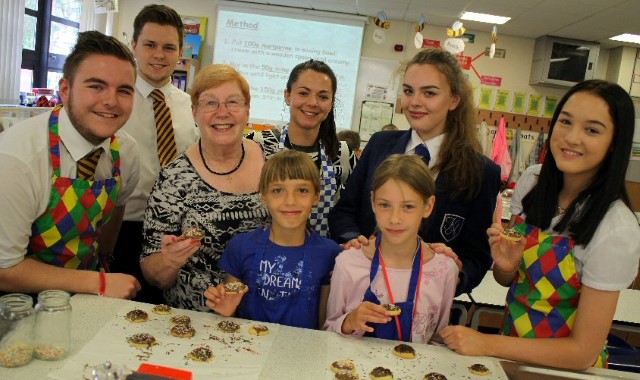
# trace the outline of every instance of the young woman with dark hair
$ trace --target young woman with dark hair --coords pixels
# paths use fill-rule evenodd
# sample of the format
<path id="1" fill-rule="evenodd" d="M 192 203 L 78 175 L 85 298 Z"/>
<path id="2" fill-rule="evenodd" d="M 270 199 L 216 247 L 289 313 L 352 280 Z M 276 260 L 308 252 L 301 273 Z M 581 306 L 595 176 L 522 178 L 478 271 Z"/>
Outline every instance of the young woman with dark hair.
<path id="1" fill-rule="evenodd" d="M 640 255 L 640 227 L 631 209 L 624 185 L 625 174 L 630 158 L 635 115 L 633 103 L 626 91 L 616 84 L 600 80 L 589 80 L 574 86 L 560 101 L 553 116 L 543 164 L 526 170 L 518 181 L 518 188 L 526 195 L 523 200 L 523 211 L 516 221 L 516 231 L 526 238 L 514 242 L 501 237 L 502 227 L 497 223 L 487 230 L 494 260 L 494 277 L 502 285 L 509 286 L 504 335 L 485 335 L 466 327 L 452 326 L 443 329 L 441 334 L 449 348 L 466 355 L 487 355 L 536 364 L 573 369 L 606 366 L 607 354 L 605 345 L 614 315 L 620 291 L 628 287 L 636 277 Z"/>

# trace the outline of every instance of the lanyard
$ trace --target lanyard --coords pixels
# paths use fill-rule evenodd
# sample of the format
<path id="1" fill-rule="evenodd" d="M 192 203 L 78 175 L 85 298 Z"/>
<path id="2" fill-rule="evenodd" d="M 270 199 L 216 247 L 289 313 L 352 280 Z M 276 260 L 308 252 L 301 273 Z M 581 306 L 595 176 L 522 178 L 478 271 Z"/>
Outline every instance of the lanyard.
<path id="1" fill-rule="evenodd" d="M 423 250 L 422 246 L 421 239 L 418 239 L 419 246 L 416 251 L 420 250 L 420 268 L 417 287 L 416 291 L 416 295 L 414 299 L 413 318 L 414 320 L 416 314 L 420 291 L 421 285 L 421 281 L 424 261 L 423 258 Z M 395 305 L 395 303 L 387 272 L 386 267 L 384 260 L 382 251 L 380 247 L 378 247 L 380 254 L 379 253 L 380 260 L 380 264 L 382 268 L 385 282 L 389 295 L 390 302 Z M 399 340 L 403 341 L 401 323 L 398 315 L 394 316 L 397 328 Z M 412 331 L 410 334 L 410 342 L 412 339 Z"/>

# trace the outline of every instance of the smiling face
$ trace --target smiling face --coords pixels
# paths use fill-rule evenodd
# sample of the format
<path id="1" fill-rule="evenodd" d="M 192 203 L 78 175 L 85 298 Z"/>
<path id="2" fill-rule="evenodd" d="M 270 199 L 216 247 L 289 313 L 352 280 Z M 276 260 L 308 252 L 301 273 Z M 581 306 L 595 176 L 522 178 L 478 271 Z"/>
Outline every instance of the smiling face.
<path id="1" fill-rule="evenodd" d="M 282 181 L 274 181 L 267 186 L 266 192 L 262 192 L 262 200 L 266 204 L 272 218 L 272 228 L 281 235 L 283 231 L 288 231 L 295 232 L 305 228 L 312 208 L 319 200 L 319 195 L 316 190 L 312 181 L 300 179 L 286 179 Z"/>
<path id="2" fill-rule="evenodd" d="M 201 92 L 196 104 L 192 106 L 192 110 L 194 118 L 200 130 L 203 143 L 223 146 L 237 144 L 241 141 L 243 132 L 248 122 L 249 116 L 249 105 L 245 104 L 246 100 L 243 95 L 241 88 L 237 81 L 233 80 L 229 80 L 216 87 L 205 90 Z M 233 107 L 229 108 L 225 103 L 231 101 L 239 101 L 242 105 L 239 107 Z M 220 105 L 214 112 L 208 109 L 207 105 L 216 102 Z"/>
<path id="3" fill-rule="evenodd" d="M 424 141 L 445 133 L 447 113 L 458 106 L 460 99 L 453 95 L 445 75 L 438 70 L 436 66 L 429 64 L 413 64 L 406 70 L 402 85 L 403 89 L 401 101 L 402 108 L 411 128 L 416 131 Z"/>
<path id="4" fill-rule="evenodd" d="M 180 44 L 178 31 L 175 26 L 169 25 L 162 25 L 149 22 L 144 25 L 136 41 L 132 41 L 132 46 L 137 63 L 139 73 L 148 83 L 157 88 L 164 86 L 169 80 L 171 75 L 175 69 L 180 55 Z"/>
<path id="5" fill-rule="evenodd" d="M 126 123 L 132 111 L 134 95 L 135 75 L 134 69 L 130 62 L 112 56 L 92 54 L 86 57 L 78 66 L 73 78 L 61 78 L 59 85 L 61 98 L 65 109 L 73 125 L 85 139 L 95 145 L 99 145 L 105 139 L 110 137 Z"/>
<path id="6" fill-rule="evenodd" d="M 607 104 L 603 99 L 588 92 L 577 92 L 569 98 L 562 109 L 554 126 L 550 141 L 550 148 L 559 170 L 564 173 L 565 182 L 570 181 L 578 181 L 585 184 L 589 183 L 598 172 L 609 151 L 614 134 L 614 123 Z"/>
<path id="7" fill-rule="evenodd" d="M 378 227 L 382 233 L 384 241 L 388 244 L 396 246 L 401 246 L 407 244 L 414 244 L 423 218 L 428 217 L 432 211 L 435 200 L 434 196 L 429 197 L 425 202 L 423 197 L 405 182 L 393 178 L 388 180 L 381 186 L 372 193 L 372 199 L 373 209 Z"/>
<path id="8" fill-rule="evenodd" d="M 321 124 L 327 117 L 333 106 L 335 89 L 329 76 L 311 69 L 307 69 L 300 74 L 296 82 L 293 83 L 290 91 L 285 90 L 285 101 L 290 107 L 290 117 L 289 128 L 315 129 L 319 130 Z"/>

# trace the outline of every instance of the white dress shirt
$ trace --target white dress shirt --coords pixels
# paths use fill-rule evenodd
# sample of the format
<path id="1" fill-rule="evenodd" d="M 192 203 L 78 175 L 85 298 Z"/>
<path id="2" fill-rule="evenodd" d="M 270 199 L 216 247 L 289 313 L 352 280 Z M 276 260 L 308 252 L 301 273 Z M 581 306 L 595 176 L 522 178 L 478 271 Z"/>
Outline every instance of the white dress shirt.
<path id="1" fill-rule="evenodd" d="M 12 267 L 22 261 L 27 249 L 33 222 L 47 210 L 50 199 L 53 173 L 50 156 L 48 125 L 51 112 L 47 112 L 18 123 L 0 135 L 0 206 L 3 215 L 0 219 L 0 268 Z M 76 178 L 77 166 L 76 161 L 96 148 L 82 137 L 71 123 L 63 107 L 59 115 L 60 157 L 60 168 L 62 177 Z M 120 147 L 120 163 L 122 186 L 115 205 L 122 207 L 133 192 L 138 180 L 139 159 L 136 143 L 131 136 L 121 130 L 116 133 Z M 98 145 L 104 149 L 96 168 L 95 179 L 98 180 L 112 177 L 112 162 L 109 138 Z"/>
<path id="2" fill-rule="evenodd" d="M 137 141 L 140 157 L 140 178 L 137 186 L 126 205 L 124 220 L 142 222 L 144 218 L 144 210 L 152 188 L 157 178 L 161 168 L 157 152 L 157 133 L 153 108 L 153 100 L 148 96 L 155 88 L 138 75 L 136 82 L 136 89 L 133 112 L 123 129 Z M 198 139 L 198 131 L 195 125 L 191 109 L 191 100 L 189 95 L 173 86 L 169 80 L 163 87 L 159 88 L 165 96 L 165 100 L 171 112 L 177 151 L 177 156 Z"/>

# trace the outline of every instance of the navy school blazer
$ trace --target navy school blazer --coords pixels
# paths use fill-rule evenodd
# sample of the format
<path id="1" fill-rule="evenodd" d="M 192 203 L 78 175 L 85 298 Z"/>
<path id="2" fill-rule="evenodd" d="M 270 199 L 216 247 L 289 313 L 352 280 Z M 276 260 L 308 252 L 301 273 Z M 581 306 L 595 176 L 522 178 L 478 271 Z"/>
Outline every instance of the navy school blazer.
<path id="1" fill-rule="evenodd" d="M 491 226 L 497 198 L 501 186 L 500 167 L 485 156 L 481 155 L 477 158 L 483 162 L 484 174 L 481 189 L 477 196 L 469 202 L 459 199 L 452 199 L 446 189 L 445 176 L 439 176 L 436 180 L 436 200 L 433 212 L 421 228 L 420 234 L 425 242 L 441 242 L 452 248 L 463 264 L 456 295 L 469 292 L 481 282 L 492 262 L 486 230 Z M 376 225 L 370 198 L 373 175 L 376 169 L 388 156 L 398 153 L 404 154 L 411 137 L 411 131 L 383 131 L 374 134 L 367 144 L 337 203 L 330 212 L 329 225 L 332 238 L 341 244 L 360 235 L 369 236 L 374 232 Z"/>

